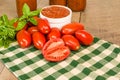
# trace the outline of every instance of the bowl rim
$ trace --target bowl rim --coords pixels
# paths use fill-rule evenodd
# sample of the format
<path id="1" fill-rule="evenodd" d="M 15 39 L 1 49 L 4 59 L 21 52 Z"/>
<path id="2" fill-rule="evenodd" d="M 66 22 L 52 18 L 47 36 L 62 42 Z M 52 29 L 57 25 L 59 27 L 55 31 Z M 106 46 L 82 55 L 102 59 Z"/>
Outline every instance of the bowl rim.
<path id="1" fill-rule="evenodd" d="M 69 7 L 61 5 L 48 5 L 50 6 L 46 6 L 41 9 L 40 16 L 44 16 L 43 17 L 48 19 L 55 20 L 65 19 L 72 15 L 72 11 Z M 67 16 L 60 18 L 52 18 L 45 16 L 41 13 L 43 9 L 49 7 L 53 7 L 54 6 L 61 7 L 66 9 L 70 12 L 69 13 Z"/>

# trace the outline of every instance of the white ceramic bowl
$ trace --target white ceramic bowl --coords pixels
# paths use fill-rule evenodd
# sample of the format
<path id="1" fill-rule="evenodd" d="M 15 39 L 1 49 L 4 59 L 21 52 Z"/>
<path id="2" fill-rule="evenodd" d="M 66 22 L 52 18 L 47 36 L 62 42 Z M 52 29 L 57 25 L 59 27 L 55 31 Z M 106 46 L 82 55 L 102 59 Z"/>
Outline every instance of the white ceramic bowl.
<path id="1" fill-rule="evenodd" d="M 52 5 L 44 7 L 43 7 L 40 13 L 40 18 L 46 18 L 50 24 L 51 29 L 53 27 L 58 27 L 60 29 L 65 25 L 69 23 L 71 23 L 72 11 L 70 8 L 64 6 L 58 5 Z M 66 9 L 70 12 L 69 13 L 67 16 L 59 18 L 60 17 L 54 18 L 48 17 L 42 14 L 42 10 L 46 8 L 50 8 L 51 7 L 61 7 Z M 53 13 L 53 15 L 54 15 L 54 14 Z"/>

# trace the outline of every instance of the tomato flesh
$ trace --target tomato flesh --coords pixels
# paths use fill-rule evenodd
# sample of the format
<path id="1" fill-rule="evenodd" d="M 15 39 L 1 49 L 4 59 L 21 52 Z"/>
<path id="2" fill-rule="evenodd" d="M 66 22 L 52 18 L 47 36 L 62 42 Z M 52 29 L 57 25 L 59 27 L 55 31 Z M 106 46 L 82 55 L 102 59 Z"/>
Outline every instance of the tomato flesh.
<path id="1" fill-rule="evenodd" d="M 45 59 L 49 61 L 55 61 L 55 62 L 64 60 L 65 59 L 69 56 L 70 52 L 70 49 L 67 47 L 65 45 L 62 39 L 58 38 L 56 39 L 51 39 L 47 42 L 46 43 L 43 48 L 42 51 L 42 53 Z"/>
<path id="2" fill-rule="evenodd" d="M 56 61 L 54 62 L 58 61 L 61 61 L 65 59 L 69 56 L 70 52 L 69 48 L 65 46 L 60 46 L 62 47 L 58 47 L 51 50 L 46 51 L 44 55 L 45 59 L 49 61 Z"/>

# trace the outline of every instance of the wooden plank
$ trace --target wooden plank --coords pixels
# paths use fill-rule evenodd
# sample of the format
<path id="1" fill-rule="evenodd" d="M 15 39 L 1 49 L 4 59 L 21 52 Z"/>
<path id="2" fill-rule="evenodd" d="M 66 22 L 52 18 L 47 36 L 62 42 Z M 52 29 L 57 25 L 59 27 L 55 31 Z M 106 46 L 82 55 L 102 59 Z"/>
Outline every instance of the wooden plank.
<path id="1" fill-rule="evenodd" d="M 5 66 L 1 61 L 0 64 L 0 74 L 1 74 Z"/>
<path id="2" fill-rule="evenodd" d="M 5 66 L 3 70 L 0 74 L 0 80 L 19 80 L 10 72 L 9 71 Z"/>
<path id="3" fill-rule="evenodd" d="M 80 12 L 73 12 L 72 15 L 72 22 L 80 22 Z"/>
<path id="4" fill-rule="evenodd" d="M 120 45 L 120 28 L 119 30 L 120 24 L 120 1 L 118 0 L 113 1 L 115 0 L 87 0 L 87 5 L 85 10 L 82 14 L 81 19 L 81 23 L 83 23 L 84 24 L 86 29 L 91 33 L 96 36 L 100 38 L 111 42 L 116 44 Z"/>

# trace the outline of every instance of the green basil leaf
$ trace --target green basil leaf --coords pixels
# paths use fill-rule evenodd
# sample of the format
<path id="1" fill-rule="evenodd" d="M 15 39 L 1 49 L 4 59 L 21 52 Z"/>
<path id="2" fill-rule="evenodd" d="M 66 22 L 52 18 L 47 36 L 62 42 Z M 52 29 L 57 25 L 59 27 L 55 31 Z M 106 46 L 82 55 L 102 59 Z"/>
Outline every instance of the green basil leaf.
<path id="1" fill-rule="evenodd" d="M 31 17 L 39 15 L 40 11 L 38 10 L 34 11 L 32 11 L 29 13 L 29 17 Z"/>
<path id="2" fill-rule="evenodd" d="M 27 23 L 25 20 L 23 21 L 18 22 L 18 27 L 17 25 L 16 31 L 18 31 L 24 28 L 24 27 Z"/>
<path id="3" fill-rule="evenodd" d="M 30 13 L 30 9 L 28 5 L 25 3 L 23 6 L 22 12 L 23 10 L 23 15 L 28 15 Z"/>
<path id="4" fill-rule="evenodd" d="M 9 20 L 9 24 L 12 25 L 19 19 L 17 18 L 13 18 L 15 19 Z"/>
<path id="5" fill-rule="evenodd" d="M 37 25 L 37 21 L 33 18 L 29 18 L 29 20 L 32 24 Z"/>
<path id="6" fill-rule="evenodd" d="M 2 25 L 3 21 L 0 21 L 0 25 Z"/>
<path id="7" fill-rule="evenodd" d="M 22 15 L 19 19 L 19 21 L 21 21 L 27 19 L 29 17 L 26 15 Z"/>
<path id="8" fill-rule="evenodd" d="M 2 18 L 4 24 L 7 25 L 8 25 L 9 21 L 7 15 L 3 15 Z"/>

